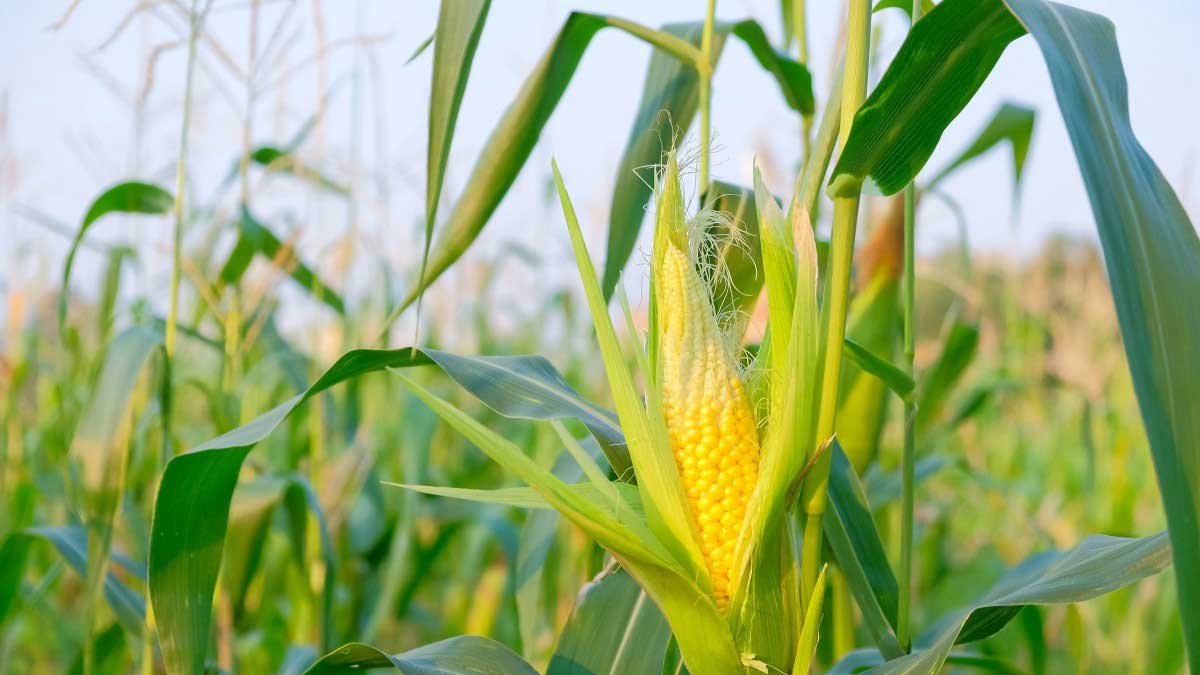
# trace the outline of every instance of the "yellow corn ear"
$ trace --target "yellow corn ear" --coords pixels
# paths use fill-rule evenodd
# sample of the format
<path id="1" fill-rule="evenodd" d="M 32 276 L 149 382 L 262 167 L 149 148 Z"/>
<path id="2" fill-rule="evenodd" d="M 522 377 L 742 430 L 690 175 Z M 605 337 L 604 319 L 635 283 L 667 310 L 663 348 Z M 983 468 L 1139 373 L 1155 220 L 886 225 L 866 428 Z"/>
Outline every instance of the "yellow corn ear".
<path id="1" fill-rule="evenodd" d="M 661 397 L 669 439 L 701 541 L 701 551 L 712 583 L 715 601 L 721 612 L 727 611 L 733 586 L 734 552 L 758 471 L 759 443 L 755 418 L 733 356 L 719 329 L 710 290 L 701 277 L 687 243 L 687 233 L 681 229 L 681 218 L 660 218 L 658 226 L 676 229 L 655 238 L 661 249 L 655 255 L 655 276 Z M 674 190 L 676 186 L 664 185 L 664 192 Z"/>

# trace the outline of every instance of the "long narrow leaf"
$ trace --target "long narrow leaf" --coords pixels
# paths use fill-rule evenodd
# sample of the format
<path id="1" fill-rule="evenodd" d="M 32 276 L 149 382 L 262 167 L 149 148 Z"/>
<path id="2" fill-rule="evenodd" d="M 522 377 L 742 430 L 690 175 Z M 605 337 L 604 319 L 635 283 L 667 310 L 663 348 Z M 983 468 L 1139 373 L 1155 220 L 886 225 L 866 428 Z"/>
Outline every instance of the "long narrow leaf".
<path id="1" fill-rule="evenodd" d="M 97 220 L 110 213 L 163 214 L 168 213 L 173 205 L 174 199 L 170 193 L 159 187 L 145 182 L 129 181 L 112 186 L 95 199 L 86 213 L 68 251 L 63 271 L 59 303 L 58 321 L 61 328 L 65 321 L 70 278 L 76 254 L 91 227 Z"/>
<path id="2" fill-rule="evenodd" d="M 927 648 L 877 666 L 867 671 L 873 675 L 930 675 L 939 672 L 955 644 L 983 639 L 1000 630 L 1026 605 L 1063 604 L 1083 601 L 1100 596 L 1160 572 L 1170 566 L 1171 548 L 1166 532 L 1137 539 L 1129 539 L 1096 535 L 1088 538 L 1069 551 L 1038 554 L 1028 559 L 995 584 L 983 597 L 954 616 L 947 627 L 939 629 L 935 637 L 918 639 L 918 644 L 928 644 Z"/>
<path id="3" fill-rule="evenodd" d="M 490 0 L 445 0 L 441 3 L 436 31 L 431 37 L 434 41 L 433 71 L 429 109 L 426 183 L 425 237 L 422 259 L 422 269 L 427 262 L 437 211 L 456 122 L 478 44 L 491 4 Z"/>
<path id="4" fill-rule="evenodd" d="M 305 671 L 303 675 L 348 675 L 387 668 L 404 675 L 536 675 L 536 671 L 508 648 L 488 638 L 468 635 L 451 638 L 395 655 L 390 655 L 374 647 L 359 643 L 347 644 L 321 658 Z"/>
<path id="5" fill-rule="evenodd" d="M 618 570 L 604 573 L 602 577 L 589 583 L 580 594 L 575 607 L 562 632 L 546 673 L 552 675 L 658 675 L 662 673 L 670 629 L 661 613 L 647 595 L 627 573 Z"/>

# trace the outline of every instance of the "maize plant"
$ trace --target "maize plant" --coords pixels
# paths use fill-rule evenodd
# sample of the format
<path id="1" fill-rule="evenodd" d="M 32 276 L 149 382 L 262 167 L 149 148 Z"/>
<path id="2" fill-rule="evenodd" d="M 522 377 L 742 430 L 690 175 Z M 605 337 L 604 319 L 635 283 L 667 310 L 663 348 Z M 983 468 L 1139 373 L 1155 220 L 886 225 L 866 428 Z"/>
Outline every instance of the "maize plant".
<path id="1" fill-rule="evenodd" d="M 816 457 L 813 396 L 817 353 L 816 251 L 811 226 L 791 227 L 760 183 L 760 235 L 768 263 L 767 288 L 773 314 L 784 317 L 771 325 L 772 347 L 758 352 L 769 404 L 763 410 L 753 407 L 749 383 L 739 366 L 740 334 L 729 335 L 715 309 L 710 276 L 720 271 L 701 268 L 708 214 L 686 217 L 677 162 L 672 154 L 662 174 L 656 208 L 649 338 L 632 346 L 636 367 L 631 370 L 608 312 L 565 185 L 556 170 L 560 196 L 636 480 L 636 491 L 610 482 L 599 468 L 585 465 L 592 495 L 547 476 L 521 475 L 556 509 L 599 542 L 642 585 L 667 618 L 688 668 L 695 673 L 733 673 L 752 667 L 806 671 L 817 636 L 812 623 L 819 620 L 824 574 L 818 578 L 810 605 L 803 608 L 788 511 Z M 473 423 L 413 382 L 414 391 L 489 454 L 500 457 L 504 439 Z M 586 463 L 586 455 L 577 449 L 572 454 Z M 520 449 L 510 446 L 504 454 L 517 455 Z M 568 449 L 577 442 L 564 434 Z"/>
<path id="2" fill-rule="evenodd" d="M 140 131 L 159 53 L 187 44 L 175 191 L 138 179 L 113 184 L 88 205 L 71 236 L 56 294 L 12 288 L 0 358 L 0 671 L 202 675 L 209 672 L 329 675 L 383 669 L 410 675 L 917 674 L 976 668 L 997 672 L 1200 672 L 1200 428 L 1198 424 L 1200 241 L 1178 197 L 1134 135 L 1115 30 L 1103 17 L 1043 0 L 847 0 L 829 88 L 814 92 L 806 1 L 784 0 L 778 41 L 755 19 L 720 21 L 710 0 L 700 20 L 653 27 L 602 13 L 570 12 L 494 127 L 452 207 L 439 209 L 460 110 L 491 0 L 441 0 L 433 33 L 409 60 L 433 44 L 421 243 L 406 289 L 393 296 L 390 258 L 364 298 L 346 298 L 352 268 L 303 256 L 294 212 L 271 205 L 334 199 L 353 218 L 368 194 L 306 160 L 305 139 L 317 128 L 325 144 L 326 100 L 287 142 L 253 144 L 256 100 L 314 63 L 324 81 L 326 57 L 346 41 L 325 41 L 321 2 L 311 3 L 318 54 L 280 72 L 302 2 L 196 2 L 165 9 L 138 2 L 105 45 L 141 15 L 171 36 L 153 49 L 134 120 Z M 998 145 L 1011 148 L 1016 191 L 1033 136 L 1034 110 L 1005 102 L 964 150 L 929 178 L 924 167 L 1011 42 L 1028 36 L 1044 59 L 1098 229 L 1103 262 L 1051 260 L 1041 306 L 1022 295 L 1036 274 L 1023 267 L 994 287 L 964 259 L 950 289 L 918 288 L 916 239 L 923 203 L 957 204 L 940 181 Z M 604 30 L 652 49 L 636 114 L 613 181 L 602 269 L 597 269 L 558 162 L 549 163 L 558 204 L 549 222 L 568 242 L 578 276 L 527 311 L 493 300 L 507 255 L 549 280 L 538 254 L 513 247 L 489 262 L 473 292 L 421 300 L 482 233 L 527 162 L 595 36 Z M 772 193 L 768 159 L 727 182 L 713 178 L 714 80 L 727 44 L 742 43 L 797 123 L 770 136 L 797 135 L 801 150 L 789 194 Z M 196 199 L 188 158 L 195 73 L 225 96 L 246 89 L 241 146 L 209 199 Z M 97 243 L 91 230 L 133 214 L 171 225 L 170 285 L 128 301 L 121 279 L 138 249 Z M 204 24 L 217 9 L 250 16 L 247 64 Z M 279 281 L 327 317 L 293 337 L 281 328 Z M 72 274 L 89 249 L 107 256 L 98 303 L 71 294 Z M 876 13 L 903 10 L 905 37 L 893 56 L 874 41 Z M 645 219 L 652 224 L 645 288 L 627 271 Z M 254 171 L 294 183 L 314 199 L 267 199 Z M 409 309 L 420 339 L 393 349 L 393 322 Z M 351 155 L 359 146 L 364 82 L 355 72 Z M 1079 278 L 1090 281 L 1104 301 L 1072 297 Z M 865 215 L 876 192 L 890 199 L 873 225 Z M 16 203 L 15 211 L 57 230 L 58 221 Z M 463 333 L 479 357 L 445 351 Z M 275 18 L 270 39 L 258 41 L 263 16 Z M 1082 604 L 1144 580 L 1141 589 Z M 474 312 L 470 331 L 450 309 Z"/>

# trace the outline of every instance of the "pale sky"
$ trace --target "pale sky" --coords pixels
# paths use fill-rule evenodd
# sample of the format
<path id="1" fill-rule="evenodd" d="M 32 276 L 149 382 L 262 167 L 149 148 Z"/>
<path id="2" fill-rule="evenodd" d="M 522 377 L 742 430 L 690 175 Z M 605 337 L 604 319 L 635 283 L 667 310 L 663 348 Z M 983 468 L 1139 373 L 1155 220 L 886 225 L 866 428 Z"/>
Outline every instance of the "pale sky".
<path id="1" fill-rule="evenodd" d="M 132 108 L 124 99 L 138 96 L 150 51 L 177 38 L 163 20 L 141 14 L 122 34 L 98 51 L 136 3 L 132 0 L 83 0 L 64 29 L 46 30 L 69 4 L 68 0 L 0 0 L 0 93 L 7 102 L 6 126 L 0 135 L 0 289 L 58 276 L 67 242 L 14 210 L 31 206 L 75 228 L 92 197 L 119 179 L 139 177 L 172 187 L 178 148 L 185 48 L 166 48 L 156 65 L 143 131 L 136 135 Z M 327 0 L 321 4 L 326 43 L 336 46 L 326 62 L 325 84 L 340 81 L 330 102 L 323 132 L 302 150 L 331 174 L 359 187 L 358 225 L 367 251 L 386 254 L 407 280 L 423 204 L 427 101 L 432 50 L 405 66 L 408 55 L 434 29 L 437 3 L 378 0 Z M 567 265 L 561 216 L 546 192 L 550 156 L 556 157 L 590 233 L 594 258 L 600 259 L 614 174 L 639 96 L 650 49 L 626 34 L 608 30 L 597 35 L 523 174 L 481 237 L 474 259 L 484 259 L 515 239 Z M 1040 54 L 1028 36 L 1011 45 L 979 94 L 948 131 L 925 173 L 929 176 L 964 147 L 1003 100 L 1039 109 L 1017 226 L 1010 226 L 1010 161 L 1007 150 L 997 151 L 958 174 L 944 187 L 965 205 L 973 247 L 1028 252 L 1052 230 L 1095 233 L 1090 208 Z M 1198 138 L 1194 121 L 1200 104 L 1197 43 L 1200 32 L 1200 3 L 1180 1 L 1077 0 L 1073 3 L 1114 20 L 1131 90 L 1132 118 L 1138 135 L 1196 219 Z M 652 26 L 702 17 L 703 1 L 495 0 L 476 58 L 452 150 L 442 206 L 453 203 L 487 135 L 572 8 L 611 13 Z M 789 171 L 798 148 L 798 120 L 740 42 L 730 40 L 715 77 L 713 122 L 719 141 L 713 176 L 746 185 L 754 157 Z M 277 40 L 287 46 L 260 70 L 260 84 L 289 79 L 258 96 L 253 141 L 284 143 L 316 105 L 322 75 L 309 59 L 318 44 L 311 2 L 300 2 Z M 201 45 L 189 164 L 201 199 L 209 195 L 240 150 L 246 89 L 210 46 Z M 341 200 L 294 189 L 278 180 L 260 209 L 282 228 L 301 227 L 300 255 L 325 266 L 330 243 L 344 231 L 350 214 Z M 217 0 L 207 28 L 233 63 L 245 69 L 248 35 L 247 0 Z M 141 243 L 149 256 L 165 259 L 170 234 L 166 221 L 139 219 L 97 225 L 97 241 Z M 840 1 L 811 1 L 812 64 L 819 92 L 825 90 Z M 775 0 L 719 0 L 718 15 L 722 19 L 757 18 L 776 40 L 780 23 Z M 920 246 L 926 251 L 954 243 L 957 229 L 947 211 L 931 205 L 921 213 Z M 901 13 L 889 10 L 875 16 L 883 54 L 891 56 L 906 26 Z M 261 51 L 289 3 L 263 0 L 259 41 Z M 146 294 L 161 286 L 166 266 L 146 260 L 135 285 Z M 85 292 L 99 265 L 99 255 L 83 254 L 77 287 Z M 767 174 L 778 194 L 790 190 L 790 174 Z M 157 12 L 179 27 L 184 24 L 164 0 Z"/>

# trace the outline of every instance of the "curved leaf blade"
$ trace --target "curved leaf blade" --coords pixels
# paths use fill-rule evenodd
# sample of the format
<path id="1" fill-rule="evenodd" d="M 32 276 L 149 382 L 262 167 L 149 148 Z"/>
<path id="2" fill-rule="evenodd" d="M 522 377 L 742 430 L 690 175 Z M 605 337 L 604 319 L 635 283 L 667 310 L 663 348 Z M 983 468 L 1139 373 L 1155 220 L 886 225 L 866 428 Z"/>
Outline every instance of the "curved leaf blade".
<path id="1" fill-rule="evenodd" d="M 955 644 L 982 639 L 1000 630 L 1026 605 L 1061 604 L 1085 601 L 1105 594 L 1165 570 L 1170 565 L 1171 549 L 1166 531 L 1146 537 L 1133 539 L 1096 535 L 1089 537 L 1068 552 L 1055 551 L 1034 555 L 1003 577 L 978 601 L 959 613 L 950 626 L 929 640 L 918 640 L 930 647 L 869 669 L 873 675 L 923 675 L 939 672 Z"/>
<path id="2" fill-rule="evenodd" d="M 894 194 L 910 183 L 931 155 L 945 129 L 971 99 L 1010 42 L 1026 32 L 999 0 L 945 0 L 913 26 L 891 65 L 857 113 L 849 137 L 835 167 L 828 192 L 835 197 L 856 192 L 869 175 L 884 194 Z"/>
<path id="3" fill-rule="evenodd" d="M 603 574 L 602 578 L 593 581 L 584 588 L 561 635 L 545 675 L 661 675 L 671 631 L 664 617 L 642 588 L 625 571 L 617 570 Z"/>
<path id="4" fill-rule="evenodd" d="M 1187 572 L 1200 566 L 1200 416 L 1195 415 L 1195 402 L 1200 399 L 1200 356 L 1195 341 L 1200 332 L 1200 313 L 1195 312 L 1195 299 L 1200 293 L 1200 239 L 1173 189 L 1135 136 L 1130 123 L 1127 87 L 1113 26 L 1107 19 L 1084 11 L 1035 0 L 1011 0 L 1006 4 L 1034 36 L 1047 65 L 1096 219 L 1125 348 L 1164 503 L 1175 563 L 1180 612 L 1191 670 L 1200 672 L 1200 575 Z"/>
<path id="5" fill-rule="evenodd" d="M 977 136 L 974 142 L 929 181 L 926 189 L 932 189 L 945 177 L 963 165 L 982 155 L 999 144 L 1007 142 L 1012 150 L 1014 178 L 1014 194 L 1018 194 L 1024 167 L 1036 120 L 1036 111 L 1031 108 L 1005 101 Z"/>
<path id="6" fill-rule="evenodd" d="M 283 242 L 254 216 L 246 206 L 242 205 L 238 226 L 238 240 L 218 276 L 223 284 L 236 284 L 245 272 L 255 255 L 261 255 L 286 274 L 315 299 L 329 307 L 339 314 L 345 314 L 345 306 L 341 296 L 328 285 L 306 264 L 297 257 L 291 245 Z"/>
<path id="7" fill-rule="evenodd" d="M 150 215 L 169 213 L 174 203 L 174 198 L 169 192 L 155 185 L 137 181 L 129 181 L 112 186 L 99 195 L 89 207 L 69 248 L 64 267 L 59 301 L 58 320 L 60 328 L 65 324 L 70 277 L 75 257 L 89 230 L 94 223 L 107 214 L 114 213 L 146 214 Z"/>
<path id="8" fill-rule="evenodd" d="M 627 142 L 617 169 L 609 212 L 609 220 L 602 288 L 605 298 L 610 299 L 636 245 L 656 177 L 639 175 L 638 171 L 662 165 L 668 153 L 679 145 L 692 123 L 698 110 L 699 75 L 693 64 L 679 59 L 667 52 L 657 49 L 652 52 L 637 110 Z M 699 48 L 704 25 L 697 21 L 664 25 L 661 30 L 676 36 Z M 721 56 L 727 33 L 715 26 L 712 37 L 712 57 L 715 63 Z"/>
<path id="9" fill-rule="evenodd" d="M 881 652 L 889 658 L 899 657 L 903 653 L 895 633 L 899 592 L 897 582 L 876 527 L 864 490 L 849 460 L 835 438 L 832 452 L 829 482 L 829 507 L 822 518 L 825 537 L 862 613 L 865 626 Z"/>
<path id="10" fill-rule="evenodd" d="M 403 348 L 391 350 L 354 350 L 345 354 L 305 391 L 246 424 L 171 460 L 164 471 L 155 505 L 150 552 L 150 596 L 155 609 L 164 659 L 171 673 L 201 673 L 211 624 L 212 597 L 224 544 L 233 492 L 242 463 L 253 446 L 268 436 L 305 400 L 342 382 L 379 370 L 436 364 L 461 385 L 499 413 L 515 416 L 551 415 L 530 405 L 529 396 L 554 403 L 553 415 L 575 417 L 615 439 L 620 437 L 614 426 L 604 427 L 607 413 L 597 408 L 582 408 L 587 404 L 572 391 L 555 391 L 554 387 L 563 380 L 541 357 L 463 357 L 430 350 Z"/>
<path id="11" fill-rule="evenodd" d="M 614 27 L 685 60 L 694 62 L 699 52 L 690 44 L 672 35 L 614 17 L 580 12 L 572 12 L 537 66 L 529 76 L 490 136 L 445 224 L 422 277 L 392 312 L 393 318 L 410 305 L 463 254 L 476 238 L 515 181 L 572 78 L 592 38 L 604 27 Z"/>
<path id="12" fill-rule="evenodd" d="M 403 675 L 536 675 L 536 671 L 508 648 L 488 638 L 468 635 L 451 638 L 420 647 L 400 654 L 390 655 L 374 647 L 359 643 L 347 644 L 321 658 L 305 671 L 303 675 L 334 675 L 355 674 L 378 668 L 390 668 Z"/>
<path id="13" fill-rule="evenodd" d="M 83 527 L 71 526 L 38 526 L 11 533 L 5 539 L 0 549 L 0 627 L 15 604 L 32 545 L 40 540 L 50 543 L 70 566 L 82 577 L 86 577 L 89 568 L 88 555 L 88 533 Z M 123 627 L 134 634 L 140 634 L 145 629 L 145 602 L 141 595 L 129 587 L 110 569 L 106 572 L 104 582 L 104 596 Z M 139 570 L 128 570 L 136 576 L 141 575 Z"/>

